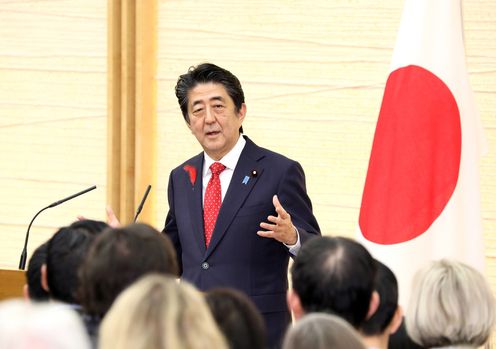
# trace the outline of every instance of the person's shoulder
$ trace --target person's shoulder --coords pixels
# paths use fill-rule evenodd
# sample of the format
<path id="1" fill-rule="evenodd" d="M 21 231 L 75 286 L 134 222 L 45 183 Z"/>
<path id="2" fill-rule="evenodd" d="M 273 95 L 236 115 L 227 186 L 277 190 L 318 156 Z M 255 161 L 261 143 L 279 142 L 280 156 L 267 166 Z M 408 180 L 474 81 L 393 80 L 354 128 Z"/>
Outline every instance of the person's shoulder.
<path id="1" fill-rule="evenodd" d="M 255 154 L 256 157 L 264 158 L 264 160 L 272 162 L 276 164 L 281 165 L 290 166 L 298 163 L 298 162 L 282 154 L 263 147 L 259 146 L 252 141 L 247 138 L 247 144 L 249 152 Z"/>
<path id="2" fill-rule="evenodd" d="M 265 148 L 261 148 L 262 150 L 265 154 L 265 159 L 264 159 L 267 163 L 271 164 L 272 167 L 278 167 L 282 169 L 286 169 L 290 167 L 296 166 L 300 166 L 298 162 L 288 157 L 287 156 L 276 152 Z"/>
<path id="3" fill-rule="evenodd" d="M 277 173 L 285 174 L 290 173 L 299 172 L 303 172 L 303 168 L 299 162 L 288 157 L 284 155 L 268 149 L 260 147 L 260 153 L 264 155 L 260 158 L 260 162 L 263 166 L 267 167 L 267 166 Z"/>
<path id="4" fill-rule="evenodd" d="M 173 169 L 171 172 L 174 173 L 178 171 L 190 171 L 186 168 L 195 168 L 197 172 L 198 171 L 201 171 L 201 167 L 203 159 L 203 152 L 202 152 L 198 154 L 185 161 Z"/>

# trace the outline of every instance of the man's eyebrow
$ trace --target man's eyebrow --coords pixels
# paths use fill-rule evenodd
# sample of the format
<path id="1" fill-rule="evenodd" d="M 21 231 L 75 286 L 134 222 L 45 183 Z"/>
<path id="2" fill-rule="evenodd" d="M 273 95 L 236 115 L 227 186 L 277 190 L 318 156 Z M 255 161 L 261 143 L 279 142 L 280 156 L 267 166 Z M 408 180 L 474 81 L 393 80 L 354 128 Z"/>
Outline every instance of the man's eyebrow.
<path id="1" fill-rule="evenodd" d="M 221 96 L 214 96 L 209 99 L 209 101 L 218 101 L 225 102 L 225 99 Z M 203 104 L 203 101 L 201 100 L 195 100 L 197 101 L 193 101 L 192 106 L 193 107 L 199 104 Z"/>
<path id="2" fill-rule="evenodd" d="M 192 107 L 196 106 L 197 104 L 201 104 L 204 102 L 200 100 L 197 100 L 193 102 Z"/>

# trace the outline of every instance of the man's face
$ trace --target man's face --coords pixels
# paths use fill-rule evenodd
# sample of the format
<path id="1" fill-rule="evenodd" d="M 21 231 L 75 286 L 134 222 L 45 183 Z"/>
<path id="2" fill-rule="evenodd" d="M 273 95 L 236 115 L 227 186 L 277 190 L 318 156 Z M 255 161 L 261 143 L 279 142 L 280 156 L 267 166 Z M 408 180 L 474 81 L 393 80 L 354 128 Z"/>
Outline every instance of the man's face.
<path id="1" fill-rule="evenodd" d="M 215 83 L 201 83 L 188 92 L 188 112 L 190 121 L 188 126 L 199 142 L 207 154 L 214 160 L 219 160 L 233 148 L 239 137 L 239 129 L 244 119 L 246 112 L 246 105 L 243 103 L 238 113 L 233 102 L 223 85 Z"/>

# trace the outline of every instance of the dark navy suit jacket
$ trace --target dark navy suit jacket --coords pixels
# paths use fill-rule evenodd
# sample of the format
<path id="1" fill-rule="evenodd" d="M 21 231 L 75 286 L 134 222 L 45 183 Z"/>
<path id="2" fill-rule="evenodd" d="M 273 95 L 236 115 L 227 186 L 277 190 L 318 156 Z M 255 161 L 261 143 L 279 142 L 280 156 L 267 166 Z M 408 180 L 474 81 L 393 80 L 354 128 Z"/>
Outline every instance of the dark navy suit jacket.
<path id="1" fill-rule="evenodd" d="M 306 192 L 304 171 L 298 163 L 279 154 L 257 146 L 245 136 L 246 141 L 220 209 L 209 247 L 205 248 L 202 201 L 202 173 L 204 156 L 203 152 L 187 161 L 172 171 L 169 179 L 168 196 L 170 210 L 167 216 L 164 231 L 171 239 L 175 247 L 182 272 L 181 278 L 187 280 L 195 285 L 201 290 L 206 290 L 216 287 L 231 287 L 242 291 L 252 299 L 265 318 L 268 329 L 270 343 L 274 345 L 283 334 L 290 320 L 290 316 L 286 302 L 286 292 L 288 287 L 287 270 L 290 254 L 287 247 L 273 239 L 260 237 L 256 234 L 260 227 L 260 222 L 267 222 L 268 215 L 276 215 L 272 200 L 273 195 L 277 194 L 282 205 L 291 216 L 292 222 L 298 230 L 302 245 L 308 238 L 320 234 L 319 226 L 313 214 L 310 200 Z M 184 168 L 185 164 L 196 168 L 196 182 L 192 184 L 189 174 Z"/>

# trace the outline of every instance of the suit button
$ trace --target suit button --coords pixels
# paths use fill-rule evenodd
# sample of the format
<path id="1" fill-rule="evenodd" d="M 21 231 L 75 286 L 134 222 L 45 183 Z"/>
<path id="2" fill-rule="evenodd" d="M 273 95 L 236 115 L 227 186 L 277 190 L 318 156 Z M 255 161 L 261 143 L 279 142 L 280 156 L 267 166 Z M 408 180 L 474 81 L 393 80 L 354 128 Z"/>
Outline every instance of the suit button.
<path id="1" fill-rule="evenodd" d="M 209 263 L 205 262 L 203 262 L 201 266 L 202 268 L 202 269 L 206 270 L 209 269 L 210 265 L 209 267 Z"/>

